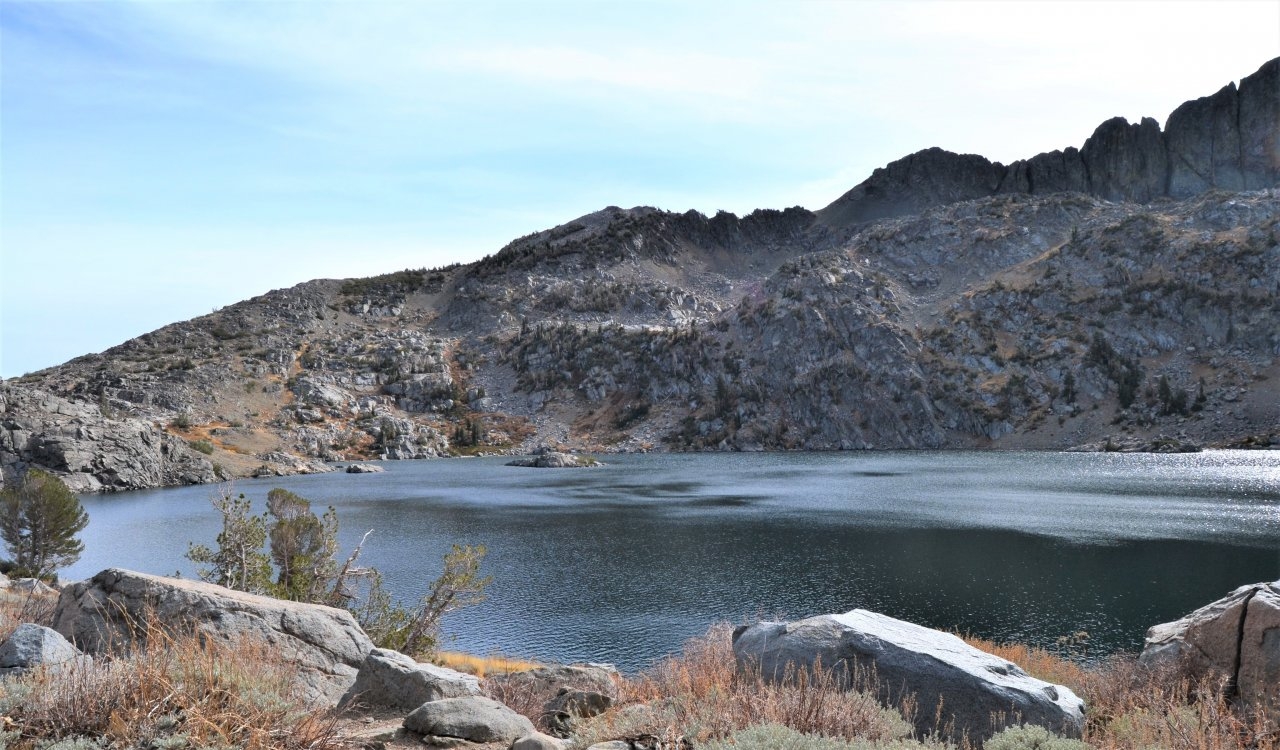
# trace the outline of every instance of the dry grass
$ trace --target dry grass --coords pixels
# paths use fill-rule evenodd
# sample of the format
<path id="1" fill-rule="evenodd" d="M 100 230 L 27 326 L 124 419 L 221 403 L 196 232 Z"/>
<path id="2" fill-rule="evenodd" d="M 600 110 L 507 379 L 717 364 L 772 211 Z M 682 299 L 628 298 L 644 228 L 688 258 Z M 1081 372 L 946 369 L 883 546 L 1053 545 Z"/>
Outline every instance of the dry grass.
<path id="1" fill-rule="evenodd" d="M 911 730 L 899 713 L 880 708 L 870 696 L 872 684 L 865 685 L 865 692 L 849 692 L 829 676 L 796 674 L 784 685 L 770 685 L 756 675 L 739 673 L 734 662 L 729 627 L 721 625 L 689 643 L 682 655 L 666 660 L 642 676 L 623 682 L 619 707 L 584 724 L 574 738 L 583 746 L 597 741 L 648 734 L 669 742 L 685 736 L 697 745 L 731 737 L 745 728 L 781 725 L 808 735 L 885 744 Z M 1231 699 L 1223 679 L 1195 679 L 1176 669 L 1150 669 L 1139 665 L 1133 655 L 1120 655 L 1087 664 L 1044 649 L 965 638 L 972 645 L 1013 662 L 1035 677 L 1071 688 L 1088 704 L 1084 741 L 1095 750 L 1280 750 L 1280 727 L 1274 722 Z M 928 746 L 945 747 L 933 740 Z"/>
<path id="2" fill-rule="evenodd" d="M 1089 670 L 1080 662 L 1045 649 L 1018 643 L 1004 644 L 962 634 L 962 639 L 971 646 L 1016 664 L 1033 677 L 1049 682 L 1072 687 L 1083 684 L 1093 678 Z"/>
<path id="3" fill-rule="evenodd" d="M 896 739 L 910 733 L 910 726 L 898 712 L 881 708 L 873 697 L 861 692 L 845 690 L 839 679 L 821 671 L 814 676 L 801 671 L 776 684 L 764 681 L 759 675 L 738 671 L 732 651 L 729 625 L 714 626 L 707 635 L 689 642 L 681 656 L 667 659 L 650 671 L 622 685 L 619 708 L 585 724 L 575 738 L 583 747 L 599 740 L 647 734 L 675 743 L 682 737 L 698 745 L 709 740 L 723 738 L 742 728 L 763 724 L 782 724 L 807 734 L 878 741 Z"/>
<path id="4" fill-rule="evenodd" d="M 1133 655 L 1116 655 L 1088 665 L 1047 650 L 1019 644 L 999 644 L 972 637 L 964 637 L 969 644 L 1017 664 L 1034 677 L 1069 687 L 1085 701 L 1087 707 L 1084 740 L 1098 750 L 1274 750 L 1280 747 L 1280 726 L 1230 698 L 1225 678 L 1194 677 L 1176 668 L 1151 669 L 1138 664 Z"/>
<path id="5" fill-rule="evenodd" d="M 20 624 L 31 623 L 47 626 L 51 626 L 58 598 L 56 594 L 29 594 L 16 592 L 9 590 L 0 590 L 0 642 L 8 639 Z"/>
<path id="6" fill-rule="evenodd" d="M 316 750 L 337 747 L 336 719 L 331 712 L 315 712 L 302 705 L 295 690 L 296 668 L 264 644 L 245 640 L 228 646 L 189 632 L 177 632 L 150 622 L 144 645 L 95 658 L 93 662 L 62 666 L 61 670 L 36 670 L 21 678 L 0 682 L 0 722 L 17 734 L 8 738 L 9 748 L 34 748 L 64 738 L 87 737 L 115 747 L 234 747 L 251 749 Z"/>
<path id="7" fill-rule="evenodd" d="M 458 652 L 438 651 L 432 660 L 437 664 L 482 678 L 488 675 L 531 670 L 544 665 L 535 662 L 496 654 L 487 656 L 479 656 Z"/>

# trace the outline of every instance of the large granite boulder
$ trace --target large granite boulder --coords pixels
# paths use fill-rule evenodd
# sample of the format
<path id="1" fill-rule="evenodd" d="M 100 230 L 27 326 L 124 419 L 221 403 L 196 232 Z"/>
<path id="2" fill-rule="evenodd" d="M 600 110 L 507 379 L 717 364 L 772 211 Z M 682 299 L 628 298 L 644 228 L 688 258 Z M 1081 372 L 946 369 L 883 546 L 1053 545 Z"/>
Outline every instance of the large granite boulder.
<path id="1" fill-rule="evenodd" d="M 67 664 L 82 662 L 89 660 L 60 634 L 52 629 L 31 623 L 25 623 L 18 626 L 8 639 L 0 644 L 0 676 L 19 673 L 40 667 L 58 669 Z"/>
<path id="2" fill-rule="evenodd" d="M 921 735 L 941 731 L 957 740 L 962 737 L 981 740 L 1012 724 L 1036 724 L 1066 736 L 1079 736 L 1083 730 L 1084 704 L 1070 689 L 1030 677 L 1017 665 L 971 647 L 956 636 L 857 608 L 844 614 L 822 615 L 794 622 L 763 622 L 735 631 L 733 648 L 741 669 L 758 669 L 765 679 L 781 681 L 796 670 L 830 669 L 848 685 L 878 692 L 878 699 L 894 708 L 913 696 L 917 707 L 914 724 Z"/>
<path id="3" fill-rule="evenodd" d="M 512 743 L 519 739 L 534 734 L 536 730 L 530 720 L 498 701 L 486 697 L 471 696 L 445 699 L 423 704 L 404 719 L 403 726 L 410 731 L 427 736 L 454 738 L 480 743 Z"/>
<path id="4" fill-rule="evenodd" d="M 1226 677 L 1243 701 L 1275 710 L 1280 707 L 1280 581 L 1244 586 L 1176 621 L 1153 626 L 1148 631 L 1139 662 L 1151 666 L 1175 666 L 1189 669 L 1193 674 Z"/>
<path id="5" fill-rule="evenodd" d="M 60 596 L 54 617 L 54 629 L 90 654 L 146 639 L 146 624 L 150 621 L 172 628 L 193 627 L 205 637 L 230 644 L 246 638 L 260 640 L 297 667 L 303 698 L 333 704 L 355 683 L 358 669 L 374 646 L 349 612 L 326 606 L 287 601 L 230 590 L 214 584 L 157 576 L 114 568 L 102 571 L 91 579 L 66 586 Z"/>
<path id="6" fill-rule="evenodd" d="M 356 701 L 363 704 L 390 706 L 412 710 L 425 703 L 442 699 L 480 694 L 479 680 L 475 677 L 443 667 L 420 663 L 405 654 L 389 649 L 372 649 L 365 658 L 359 669 L 355 682 L 341 700 L 342 706 Z"/>

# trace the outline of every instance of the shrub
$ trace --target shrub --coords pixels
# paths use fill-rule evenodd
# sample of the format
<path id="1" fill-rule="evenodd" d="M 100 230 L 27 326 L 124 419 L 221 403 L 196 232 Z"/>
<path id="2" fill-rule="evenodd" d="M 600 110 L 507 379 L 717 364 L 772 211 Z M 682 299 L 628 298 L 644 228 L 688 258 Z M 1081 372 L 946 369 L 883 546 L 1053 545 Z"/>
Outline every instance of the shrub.
<path id="1" fill-rule="evenodd" d="M 206 455 L 211 455 L 214 450 L 214 446 L 208 439 L 202 439 L 189 442 L 189 446 L 196 451 Z"/>
<path id="2" fill-rule="evenodd" d="M 987 750 L 1090 750 L 1090 746 L 1083 742 L 1054 735 L 1044 727 L 1032 725 L 1011 726 L 989 738 L 982 746 Z"/>
<path id="3" fill-rule="evenodd" d="M 739 730 L 720 740 L 714 740 L 706 744 L 706 750 L 909 750 L 944 747 L 936 744 L 927 744 L 912 740 L 881 741 L 851 740 L 804 733 L 782 724 L 762 724 Z"/>

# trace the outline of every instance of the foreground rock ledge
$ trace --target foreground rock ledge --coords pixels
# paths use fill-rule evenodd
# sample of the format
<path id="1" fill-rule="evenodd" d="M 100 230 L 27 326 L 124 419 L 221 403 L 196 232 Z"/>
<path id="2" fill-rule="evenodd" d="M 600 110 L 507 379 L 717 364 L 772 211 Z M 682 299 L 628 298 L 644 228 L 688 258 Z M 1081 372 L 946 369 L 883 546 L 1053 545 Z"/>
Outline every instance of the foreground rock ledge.
<path id="1" fill-rule="evenodd" d="M 794 669 L 812 670 L 816 664 L 834 671 L 850 686 L 876 691 L 883 704 L 897 708 L 905 697 L 916 697 L 915 729 L 923 736 L 939 731 L 954 741 L 964 738 L 984 740 L 1007 726 L 1025 723 L 1041 725 L 1058 734 L 1079 737 L 1084 727 L 1084 703 L 1070 689 L 1033 678 L 1016 665 L 972 647 L 956 636 L 857 608 L 844 614 L 822 615 L 794 622 L 764 622 L 735 631 L 733 647 L 740 668 L 758 668 L 765 679 L 778 680 Z M 869 675 L 874 675 L 874 685 L 859 684 Z M 943 726 L 938 726 L 935 717 L 940 706 Z"/>
<path id="2" fill-rule="evenodd" d="M 374 646 L 348 611 L 325 606 L 293 602 L 231 590 L 214 584 L 145 574 L 113 567 L 63 589 L 54 616 L 54 629 L 87 653 L 98 653 L 145 639 L 148 620 L 170 627 L 192 627 L 215 641 L 232 644 L 244 638 L 259 640 L 296 667 L 305 700 L 333 705 L 355 681 L 358 669 Z"/>

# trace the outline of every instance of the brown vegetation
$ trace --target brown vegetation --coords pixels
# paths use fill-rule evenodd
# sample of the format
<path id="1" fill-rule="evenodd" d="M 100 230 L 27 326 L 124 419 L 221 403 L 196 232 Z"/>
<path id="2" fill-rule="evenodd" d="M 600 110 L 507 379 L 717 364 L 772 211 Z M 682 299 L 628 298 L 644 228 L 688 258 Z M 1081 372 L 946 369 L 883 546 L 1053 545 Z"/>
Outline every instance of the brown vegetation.
<path id="1" fill-rule="evenodd" d="M 52 741 L 81 738 L 93 741 L 87 747 L 226 747 L 324 750 L 339 746 L 336 717 L 332 712 L 315 710 L 299 701 L 295 686 L 296 669 L 265 643 L 245 640 L 229 646 L 199 637 L 195 632 L 147 622 L 145 643 L 97 656 L 92 661 L 60 665 L 59 669 L 38 669 L 19 677 L 0 681 L 0 746 L 20 749 L 41 747 Z M 31 621 L 31 615 L 6 606 L 3 622 Z"/>

